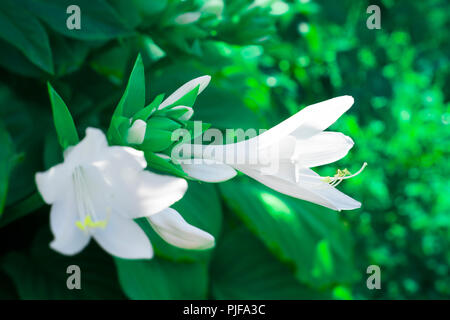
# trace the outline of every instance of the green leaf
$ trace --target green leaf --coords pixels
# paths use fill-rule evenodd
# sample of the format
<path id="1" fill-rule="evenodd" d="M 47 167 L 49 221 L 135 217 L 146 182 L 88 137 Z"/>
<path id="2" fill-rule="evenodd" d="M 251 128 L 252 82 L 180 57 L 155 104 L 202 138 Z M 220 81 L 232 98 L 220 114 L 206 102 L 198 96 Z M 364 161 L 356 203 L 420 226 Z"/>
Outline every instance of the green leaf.
<path id="1" fill-rule="evenodd" d="M 28 0 L 27 3 L 30 10 L 41 19 L 47 23 L 52 29 L 68 37 L 83 40 L 107 40 L 121 36 L 125 36 L 130 34 L 130 30 L 128 30 L 121 19 L 115 11 L 106 1 L 102 0 Z M 80 8 L 81 14 L 80 25 L 81 29 L 69 29 L 66 22 L 74 13 L 66 13 L 67 8 L 72 5 L 76 5 Z"/>
<path id="2" fill-rule="evenodd" d="M 152 129 L 158 129 L 170 131 L 173 131 L 181 127 L 181 124 L 175 121 L 165 117 L 164 117 L 155 116 L 150 118 L 147 122 L 147 128 Z"/>
<path id="3" fill-rule="evenodd" d="M 207 297 L 208 275 L 208 266 L 205 262 L 189 263 L 177 263 L 159 258 L 154 258 L 150 260 L 127 260 L 116 258 L 115 259 L 121 286 L 126 295 L 131 299 L 137 299 L 141 300 L 145 299 L 154 300 L 177 300 L 184 299 L 189 300 L 204 299 Z"/>
<path id="4" fill-rule="evenodd" d="M 213 235 L 216 240 L 219 235 L 222 223 L 222 212 L 219 198 L 215 187 L 210 184 L 202 184 L 190 180 L 188 189 L 183 198 L 171 207 L 175 209 L 179 212 L 188 223 L 197 227 Z M 149 237 L 154 248 L 155 254 L 168 260 L 186 262 L 190 262 L 209 259 L 211 254 L 211 250 L 190 250 L 178 248 L 167 243 L 155 233 L 144 217 L 138 222 L 143 229 Z"/>
<path id="5" fill-rule="evenodd" d="M 198 95 L 198 90 L 199 92 L 200 84 L 193 89 L 187 93 L 179 99 L 172 104 L 164 108 L 165 109 L 170 109 L 171 107 L 178 106 L 184 106 L 193 107 L 194 104 Z"/>
<path id="6" fill-rule="evenodd" d="M 79 142 L 79 139 L 77 131 L 71 115 L 66 105 L 62 99 L 58 94 L 53 88 L 50 83 L 47 83 L 49 95 L 53 113 L 53 117 L 54 123 L 58 137 L 58 140 L 63 149 L 65 149 L 70 146 L 75 145 Z"/>
<path id="7" fill-rule="evenodd" d="M 146 121 L 150 116 L 157 108 L 160 105 L 164 98 L 164 94 L 160 94 L 146 107 L 136 113 L 133 117 L 133 122 L 138 119 L 140 119 Z"/>
<path id="8" fill-rule="evenodd" d="M 188 175 L 182 170 L 181 166 L 173 164 L 170 160 L 171 159 L 164 159 L 161 157 L 150 151 L 144 151 L 145 157 L 147 164 L 148 168 L 150 168 L 154 170 L 160 171 L 167 174 L 170 174 L 181 177 L 185 177 Z"/>
<path id="9" fill-rule="evenodd" d="M 0 179 L 0 217 L 1 219 L 5 204 L 8 191 L 9 180 L 11 171 L 15 161 L 15 154 L 14 147 L 13 143 L 9 134 L 6 130 L 1 122 L 0 123 Z"/>
<path id="10" fill-rule="evenodd" d="M 13 281 L 21 299 L 37 299 L 41 300 L 56 299 L 120 299 L 124 298 L 119 286 L 112 258 L 101 249 L 94 242 L 80 254 L 72 257 L 64 256 L 50 249 L 49 244 L 51 237 L 49 230 L 43 229 L 37 235 L 30 253 L 20 252 L 11 252 L 7 254 L 2 264 L 3 269 Z M 80 266 L 81 276 L 81 290 L 69 290 L 66 285 L 68 277 L 67 268 L 70 264 Z"/>
<path id="11" fill-rule="evenodd" d="M 138 56 L 131 73 L 125 90 L 114 112 L 108 132 L 108 139 L 115 139 L 114 136 L 117 136 L 117 132 L 123 124 L 123 120 L 119 117 L 124 117 L 130 119 L 140 110 L 145 106 L 145 81 L 144 68 L 141 57 L 139 54 Z"/>
<path id="12" fill-rule="evenodd" d="M 145 152 L 156 152 L 161 151 L 166 149 L 173 143 L 172 138 L 172 132 L 167 130 L 155 129 L 147 127 L 144 140 L 140 147 Z"/>
<path id="13" fill-rule="evenodd" d="M 17 1 L 7 0 L 2 0 L 0 3 L 0 38 L 11 44 L 21 51 L 32 63 L 48 73 L 53 74 L 53 68 L 52 55 L 47 34 L 44 28 L 41 24 L 23 5 L 23 3 L 18 5 Z M 64 14 L 57 14 L 63 17 Z M 65 12 L 65 10 L 60 12 Z"/>
<path id="14" fill-rule="evenodd" d="M 137 112 L 142 109 L 145 105 L 145 80 L 144 67 L 141 55 L 139 54 L 135 63 L 129 79 L 128 84 L 126 89 L 128 92 L 127 98 L 124 102 L 123 109 L 123 115 L 130 118 Z"/>
<path id="15" fill-rule="evenodd" d="M 16 204 L 6 208 L 3 218 L 0 221 L 0 228 L 5 226 L 14 221 L 25 216 L 41 207 L 45 204 L 42 199 L 42 198 L 38 192 L 35 193 Z"/>
<path id="16" fill-rule="evenodd" d="M 113 116 L 110 127 L 107 134 L 109 143 L 112 145 L 126 145 L 126 139 L 128 132 L 128 131 L 130 124 L 129 118 L 128 118 L 121 116 Z"/>
<path id="17" fill-rule="evenodd" d="M 337 214 L 327 209 L 290 197 L 278 193 L 264 186 L 252 181 L 233 181 L 220 184 L 220 189 L 227 203 L 244 222 L 265 244 L 280 259 L 295 266 L 295 275 L 300 281 L 317 286 L 329 285 L 336 282 L 349 282 L 353 280 L 352 273 L 352 245 L 349 232 L 340 222 Z"/>
<path id="18" fill-rule="evenodd" d="M 300 284 L 289 267 L 278 261 L 267 249 L 263 244 L 244 228 L 241 226 L 225 234 L 218 245 L 211 263 L 211 271 L 212 293 L 215 299 L 228 299 L 232 300 L 259 299 L 322 299 L 329 298 L 326 294 L 316 291 L 305 285 Z"/>

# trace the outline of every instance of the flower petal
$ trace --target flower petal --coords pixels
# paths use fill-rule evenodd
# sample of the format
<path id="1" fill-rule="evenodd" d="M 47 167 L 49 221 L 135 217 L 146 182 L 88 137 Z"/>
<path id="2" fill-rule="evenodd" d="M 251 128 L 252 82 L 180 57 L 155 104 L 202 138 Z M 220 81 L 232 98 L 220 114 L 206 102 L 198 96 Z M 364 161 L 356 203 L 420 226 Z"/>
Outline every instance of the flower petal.
<path id="1" fill-rule="evenodd" d="M 202 159 L 190 159 L 191 163 L 187 163 L 183 160 L 180 164 L 184 171 L 191 177 L 195 179 L 211 183 L 220 182 L 226 181 L 236 176 L 237 172 L 230 166 L 224 164 L 220 162 Z"/>
<path id="2" fill-rule="evenodd" d="M 108 148 L 108 143 L 106 137 L 102 131 L 96 128 L 87 128 L 85 137 L 76 145 L 68 149 L 64 153 L 64 161 L 70 165 L 79 165 L 84 163 L 88 163 L 96 160 L 104 155 L 104 151 Z"/>
<path id="3" fill-rule="evenodd" d="M 193 108 L 186 106 L 176 106 L 170 109 L 173 110 L 177 110 L 184 109 L 185 111 L 185 113 L 179 117 L 177 118 L 182 121 L 186 121 L 190 119 L 193 116 L 194 112 Z"/>
<path id="4" fill-rule="evenodd" d="M 140 144 L 144 141 L 147 124 L 146 122 L 140 119 L 139 119 L 135 121 L 134 122 L 128 131 L 127 142 L 130 144 Z"/>
<path id="5" fill-rule="evenodd" d="M 308 106 L 289 118 L 267 131 L 258 136 L 257 138 L 261 147 L 265 147 L 274 143 L 278 140 L 290 134 L 298 138 L 306 138 L 318 133 L 326 129 L 333 123 L 345 112 L 352 106 L 354 99 L 350 96 L 341 96 Z"/>
<path id="6" fill-rule="evenodd" d="M 301 177 L 299 183 L 295 183 L 295 167 L 292 163 L 282 162 L 277 175 L 266 175 L 260 172 L 257 168 L 248 166 L 241 166 L 236 168 L 255 180 L 281 193 L 300 199 L 321 205 L 334 210 L 352 210 L 360 207 L 361 203 L 353 199 L 326 183 L 309 175 L 309 171 L 307 178 Z M 314 172 L 309 169 L 304 169 L 307 170 Z"/>
<path id="7" fill-rule="evenodd" d="M 301 139 L 297 140 L 295 153 L 292 159 L 295 159 L 300 166 L 305 167 L 314 167 L 334 162 L 344 157 L 353 146 L 354 144 L 353 140 L 349 137 L 339 132 L 322 132 L 305 139 Z"/>
<path id="8" fill-rule="evenodd" d="M 98 228 L 93 230 L 93 237 L 104 250 L 117 257 L 127 259 L 149 259 L 153 257 L 153 249 L 148 238 L 144 232 L 135 221 L 122 217 L 119 213 L 113 212 L 110 217 L 105 228 Z"/>
<path id="9" fill-rule="evenodd" d="M 209 75 L 205 75 L 191 80 L 183 85 L 173 93 L 160 104 L 158 108 L 159 110 L 164 108 L 172 104 L 199 85 L 199 89 L 198 94 L 200 94 L 206 87 L 209 83 L 211 78 Z"/>
<path id="10" fill-rule="evenodd" d="M 208 233 L 198 228 L 187 223 L 177 211 L 171 208 L 168 208 L 158 213 L 148 217 L 148 221 L 156 232 L 168 243 L 181 248 L 202 250 L 212 248 L 215 243 L 214 237 Z"/>
<path id="11" fill-rule="evenodd" d="M 158 174 L 148 171 L 144 171 L 140 173 L 136 186 L 130 189 L 135 194 L 138 208 L 137 209 L 135 218 L 147 216 L 157 213 L 167 208 L 183 197 L 188 187 L 186 180 L 167 175 Z"/>
<path id="12" fill-rule="evenodd" d="M 39 172 L 35 174 L 35 181 L 39 192 L 47 204 L 53 203 L 61 193 L 67 186 L 69 176 L 69 172 L 64 164 L 59 164 L 55 166 L 44 172 Z"/>
<path id="13" fill-rule="evenodd" d="M 73 255 L 78 253 L 86 247 L 90 240 L 90 236 L 88 233 L 81 230 L 76 226 L 76 222 L 78 219 L 77 208 L 74 195 L 73 190 L 67 190 L 67 191 L 62 198 L 57 200 L 52 206 L 50 214 L 50 224 L 51 230 L 54 236 L 54 240 L 50 244 L 51 248 L 65 255 Z"/>

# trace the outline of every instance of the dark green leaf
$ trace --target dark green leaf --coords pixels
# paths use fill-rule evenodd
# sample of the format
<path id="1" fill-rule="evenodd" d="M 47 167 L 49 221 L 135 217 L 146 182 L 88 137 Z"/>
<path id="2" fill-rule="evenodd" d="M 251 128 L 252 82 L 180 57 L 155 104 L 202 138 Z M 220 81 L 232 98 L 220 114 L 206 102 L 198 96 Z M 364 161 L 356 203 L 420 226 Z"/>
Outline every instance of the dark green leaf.
<path id="1" fill-rule="evenodd" d="M 17 1 L 7 0 L 0 1 L 0 37 L 14 46 L 22 52 L 30 61 L 43 70 L 51 74 L 53 73 L 53 68 L 52 55 L 47 34 L 40 22 L 22 5 L 18 6 Z M 65 10 L 60 12 L 65 12 Z"/>
<path id="2" fill-rule="evenodd" d="M 185 299 L 190 300 L 203 299 L 207 298 L 208 274 L 207 264 L 205 262 L 189 263 L 177 263 L 165 260 L 161 258 L 154 258 L 151 260 L 127 260 L 116 258 L 115 260 L 118 271 L 119 278 L 122 288 L 128 297 L 132 299 L 167 300 L 174 300 Z"/>
<path id="3" fill-rule="evenodd" d="M 239 228 L 227 233 L 221 240 L 214 254 L 214 258 L 211 263 L 212 265 L 212 293 L 215 299 L 221 299 L 239 300 L 243 299 L 323 299 L 328 298 L 326 294 L 316 291 L 305 285 L 300 284 L 291 270 L 276 259 L 267 249 L 264 245 L 243 227 Z"/>
<path id="4" fill-rule="evenodd" d="M 76 128 L 71 115 L 66 105 L 62 99 L 58 94 L 53 88 L 49 82 L 48 85 L 48 90 L 53 113 L 53 117 L 54 123 L 58 137 L 58 140 L 62 148 L 65 149 L 70 146 L 77 144 L 79 141 L 78 132 L 77 134 Z"/>
<path id="5" fill-rule="evenodd" d="M 84 40 L 108 40 L 120 36 L 130 35 L 129 31 L 113 8 L 105 0 L 26 0 L 30 10 L 49 25 L 54 30 L 68 37 Z M 77 5 L 81 12 L 80 29 L 69 29 L 66 24 L 67 20 L 73 13 L 67 13 L 66 10 L 70 5 Z"/>
<path id="6" fill-rule="evenodd" d="M 15 161 L 15 155 L 14 146 L 10 136 L 1 122 L 0 123 L 0 178 L 0 218 L 1 218 L 6 200 L 8 189 L 10 173 Z"/>
<path id="7" fill-rule="evenodd" d="M 301 281 L 315 286 L 328 285 L 337 282 L 348 282 L 352 280 L 352 246 L 349 232 L 341 223 L 337 214 L 327 209 L 290 197 L 278 193 L 264 186 L 252 181 L 233 181 L 220 184 L 220 189 L 228 204 L 257 236 L 263 241 L 268 248 L 282 260 L 295 266 L 295 275 Z"/>
<path id="8" fill-rule="evenodd" d="M 119 286 L 112 258 L 93 243 L 80 254 L 73 257 L 64 256 L 50 249 L 49 244 L 51 236 L 48 230 L 41 230 L 35 239 L 33 247 L 30 253 L 18 252 L 11 252 L 6 256 L 2 265 L 5 271 L 13 281 L 21 299 L 120 299 L 124 298 Z M 66 268 L 71 265 L 76 265 L 80 267 L 81 275 L 81 290 L 68 290 L 66 283 L 69 275 Z"/>

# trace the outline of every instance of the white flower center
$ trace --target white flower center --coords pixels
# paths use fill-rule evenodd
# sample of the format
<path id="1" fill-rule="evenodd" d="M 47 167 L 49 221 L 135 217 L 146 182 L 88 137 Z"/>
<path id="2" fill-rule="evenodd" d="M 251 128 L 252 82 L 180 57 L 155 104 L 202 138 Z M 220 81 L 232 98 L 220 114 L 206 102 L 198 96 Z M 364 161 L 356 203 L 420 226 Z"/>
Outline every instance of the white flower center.
<path id="1" fill-rule="evenodd" d="M 107 215 L 107 219 L 103 220 L 98 219 L 96 215 L 94 205 L 89 192 L 88 182 L 86 170 L 81 166 L 77 166 L 74 170 L 72 177 L 75 195 L 77 210 L 80 220 L 76 221 L 76 226 L 83 231 L 87 232 L 91 229 L 100 228 L 106 228 L 107 222 L 111 209 L 108 207 L 106 211 Z"/>

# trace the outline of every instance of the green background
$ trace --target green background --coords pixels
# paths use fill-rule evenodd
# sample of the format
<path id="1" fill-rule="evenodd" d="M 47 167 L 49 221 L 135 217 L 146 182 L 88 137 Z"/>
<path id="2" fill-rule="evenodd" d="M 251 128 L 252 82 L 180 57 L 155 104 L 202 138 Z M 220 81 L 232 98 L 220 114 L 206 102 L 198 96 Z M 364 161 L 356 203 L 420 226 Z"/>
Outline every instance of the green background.
<path id="1" fill-rule="evenodd" d="M 326 1 L 322 0 L 256 1 L 227 0 L 220 11 L 220 1 L 205 1 L 1 0 L 0 9 L 0 299 L 103 299 L 207 299 L 450 299 L 450 185 L 449 40 L 449 2 L 444 0 L 414 1 Z M 112 258 L 94 243 L 76 257 L 65 257 L 49 249 L 48 206 L 43 205 L 34 183 L 34 174 L 60 161 L 61 153 L 53 123 L 46 82 L 50 81 L 69 107 L 81 138 L 87 125 L 106 129 L 124 89 L 138 52 L 142 56 L 145 67 L 147 103 L 160 93 L 170 93 L 190 79 L 205 74 L 212 75 L 212 82 L 196 101 L 194 119 L 210 123 L 217 128 L 269 128 L 308 105 L 340 95 L 353 95 L 355 105 L 330 128 L 352 137 L 356 144 L 346 158 L 317 170 L 320 174 L 333 175 L 338 167 L 356 171 L 365 160 L 369 165 L 362 174 L 341 184 L 338 188 L 362 202 L 362 209 L 340 213 L 279 194 L 243 176 L 221 184 L 189 182 L 188 194 L 174 206 L 187 221 L 214 234 L 217 245 L 212 251 L 194 252 L 171 247 L 148 230 L 157 255 L 152 261 L 129 261 Z M 68 290 L 66 268 L 72 264 L 80 265 L 82 273 L 82 290 Z M 66 7 L 76 3 L 81 9 L 81 30 L 67 30 Z M 369 30 L 366 26 L 368 4 L 377 4 L 381 9 L 381 30 Z M 381 290 L 369 290 L 366 286 L 368 265 L 378 265 L 381 269 Z M 190 15 L 195 21 L 182 24 L 185 12 L 202 12 Z"/>

